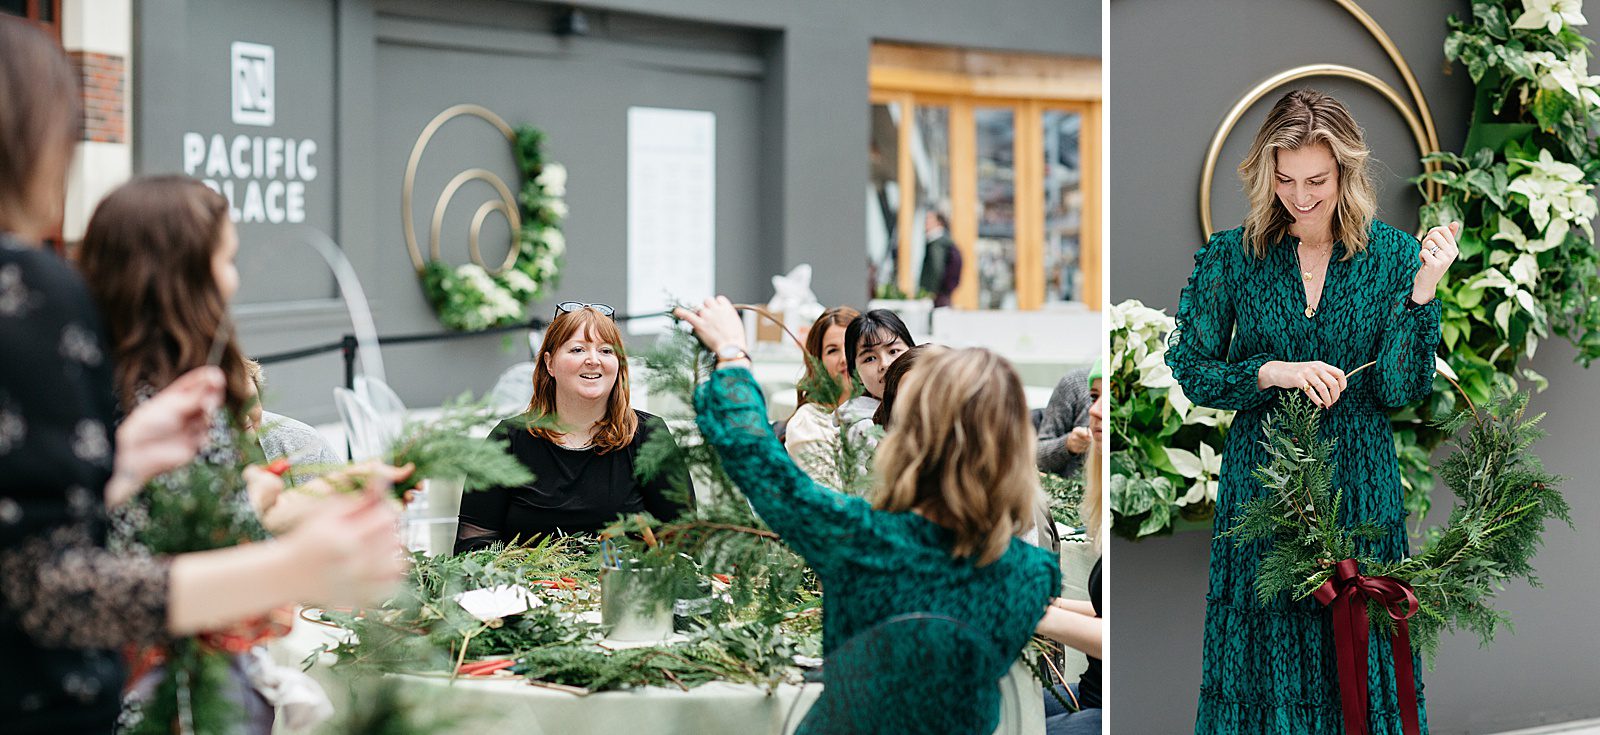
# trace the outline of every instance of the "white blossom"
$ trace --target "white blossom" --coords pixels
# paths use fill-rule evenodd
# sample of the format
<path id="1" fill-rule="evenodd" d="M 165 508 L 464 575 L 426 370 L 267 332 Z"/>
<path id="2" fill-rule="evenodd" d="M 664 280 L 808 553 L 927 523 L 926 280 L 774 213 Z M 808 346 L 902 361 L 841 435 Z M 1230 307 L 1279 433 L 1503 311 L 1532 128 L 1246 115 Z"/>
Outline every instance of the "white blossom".
<path id="1" fill-rule="evenodd" d="M 1524 11 L 1511 26 L 1516 29 L 1533 29 L 1544 28 L 1551 34 L 1557 34 L 1564 25 L 1571 26 L 1586 25 L 1587 21 L 1582 13 L 1582 0 L 1522 0 Z"/>
<path id="2" fill-rule="evenodd" d="M 1558 56 L 1552 52 L 1526 52 L 1522 55 L 1534 67 L 1540 88 L 1547 90 L 1561 90 L 1577 100 L 1590 106 L 1600 106 L 1600 76 L 1589 75 L 1587 55 L 1584 50 L 1577 50 L 1564 57 Z"/>
<path id="3" fill-rule="evenodd" d="M 535 180 L 548 196 L 557 197 L 565 196 L 568 173 L 563 164 L 551 162 L 543 165 L 542 170 Z"/>
<path id="4" fill-rule="evenodd" d="M 1179 474 L 1194 481 L 1186 494 L 1175 501 L 1175 505 L 1183 506 L 1202 501 L 1215 501 L 1218 494 L 1222 456 L 1212 448 L 1210 444 L 1201 442 L 1199 455 L 1176 447 L 1165 447 L 1168 459 Z"/>
<path id="5" fill-rule="evenodd" d="M 1573 164 L 1556 161 L 1548 149 L 1541 149 L 1538 160 L 1520 160 L 1528 170 L 1511 182 L 1508 188 L 1510 192 L 1522 195 L 1527 201 L 1530 214 L 1538 230 L 1545 231 L 1553 216 L 1577 224 L 1593 237 L 1591 221 L 1596 215 L 1597 203 L 1590 193 L 1592 186 L 1583 182 L 1584 172 Z"/>
<path id="6" fill-rule="evenodd" d="M 553 228 L 547 228 L 543 231 L 542 238 L 544 243 L 552 255 L 559 256 L 565 252 L 566 248 L 566 242 L 563 234 L 560 230 Z"/>

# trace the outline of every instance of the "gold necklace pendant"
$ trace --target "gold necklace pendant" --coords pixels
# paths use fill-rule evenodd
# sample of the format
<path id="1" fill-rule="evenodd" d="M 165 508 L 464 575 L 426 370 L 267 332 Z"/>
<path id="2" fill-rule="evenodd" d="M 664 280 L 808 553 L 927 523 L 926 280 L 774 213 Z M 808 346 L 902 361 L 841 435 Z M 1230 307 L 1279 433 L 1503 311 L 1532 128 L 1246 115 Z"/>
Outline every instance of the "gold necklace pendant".
<path id="1" fill-rule="evenodd" d="M 1313 318 L 1316 312 L 1315 307 L 1307 306 L 1304 313 L 1307 318 Z"/>
<path id="2" fill-rule="evenodd" d="M 1311 271 L 1303 271 L 1303 277 L 1304 281 L 1309 283 L 1313 280 L 1314 276 Z"/>

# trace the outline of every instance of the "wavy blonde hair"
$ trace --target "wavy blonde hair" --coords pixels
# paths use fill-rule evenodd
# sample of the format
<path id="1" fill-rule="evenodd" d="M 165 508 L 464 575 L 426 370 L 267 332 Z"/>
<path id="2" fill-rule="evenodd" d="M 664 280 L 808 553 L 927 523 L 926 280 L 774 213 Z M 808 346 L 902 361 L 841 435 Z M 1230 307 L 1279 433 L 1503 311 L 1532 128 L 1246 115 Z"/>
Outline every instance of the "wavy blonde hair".
<path id="1" fill-rule="evenodd" d="M 928 356 L 902 383 L 893 412 L 893 429 L 884 439 L 875 459 L 878 478 L 875 507 L 888 511 L 917 511 L 955 533 L 950 553 L 955 558 L 973 557 L 979 567 L 989 564 L 1002 557 L 1014 535 L 1032 526 L 1034 505 L 1041 491 L 1034 457 L 1036 441 L 1020 379 L 1005 359 L 984 348 L 967 348 Z"/>
<path id="2" fill-rule="evenodd" d="M 1289 234 L 1294 218 L 1275 193 L 1276 155 L 1279 150 L 1295 150 L 1319 144 L 1328 146 L 1338 168 L 1339 191 L 1332 222 L 1333 239 L 1345 244 L 1344 260 L 1367 248 L 1368 231 L 1377 209 L 1376 192 L 1367 168 L 1370 155 L 1362 130 L 1342 103 L 1330 96 L 1312 89 L 1298 89 L 1285 94 L 1271 109 L 1238 169 L 1251 207 L 1244 224 L 1243 239 L 1251 255 L 1264 258 L 1269 248 Z"/>

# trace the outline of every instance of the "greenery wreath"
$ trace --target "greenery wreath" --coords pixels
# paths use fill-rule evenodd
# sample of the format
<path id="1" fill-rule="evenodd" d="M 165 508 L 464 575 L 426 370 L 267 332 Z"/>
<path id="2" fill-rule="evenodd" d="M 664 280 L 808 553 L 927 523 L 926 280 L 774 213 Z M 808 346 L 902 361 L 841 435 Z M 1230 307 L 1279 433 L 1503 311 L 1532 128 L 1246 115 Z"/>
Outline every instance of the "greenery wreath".
<path id="1" fill-rule="evenodd" d="M 496 273 L 474 263 L 453 266 L 435 257 L 427 261 L 420 272 L 425 295 L 445 327 L 461 331 L 475 331 L 522 323 L 527 317 L 528 305 L 545 297 L 557 285 L 566 247 L 561 225 L 568 211 L 564 201 L 567 173 L 562 164 L 544 161 L 542 133 L 530 125 L 515 127 L 514 156 L 522 181 L 516 199 L 521 224 L 514 236 L 516 256 L 511 265 Z"/>
<path id="2" fill-rule="evenodd" d="M 1339 516 L 1341 494 L 1354 489 L 1332 487 L 1334 442 L 1319 435 L 1320 410 L 1299 394 L 1287 396 L 1268 421 L 1263 440 L 1271 459 L 1254 473 L 1269 492 L 1246 503 L 1222 536 L 1241 543 L 1269 540 L 1272 546 L 1258 567 L 1254 588 L 1264 604 L 1285 594 L 1296 600 L 1317 596 L 1327 582 L 1337 585 L 1340 563 L 1351 559 L 1366 578 L 1394 578 L 1415 596 L 1414 616 L 1394 615 L 1381 604 L 1365 610 L 1373 630 L 1388 630 L 1408 616 L 1413 646 L 1431 661 L 1443 630 L 1471 630 L 1487 645 L 1499 627 L 1509 624 L 1509 615 L 1490 606 L 1494 595 L 1512 578 L 1538 583 L 1531 562 L 1550 519 L 1571 523 L 1568 505 L 1555 486 L 1561 479 L 1547 473 L 1528 448 L 1544 433 L 1535 427 L 1543 415 L 1524 420 L 1528 394 L 1501 392 L 1482 411 L 1471 403 L 1435 426 L 1451 439 L 1455 449 L 1439 466 L 1439 475 L 1460 500 L 1445 526 L 1429 530 L 1420 551 L 1399 561 L 1381 561 L 1363 553 L 1359 541 L 1386 533 L 1376 525 Z"/>

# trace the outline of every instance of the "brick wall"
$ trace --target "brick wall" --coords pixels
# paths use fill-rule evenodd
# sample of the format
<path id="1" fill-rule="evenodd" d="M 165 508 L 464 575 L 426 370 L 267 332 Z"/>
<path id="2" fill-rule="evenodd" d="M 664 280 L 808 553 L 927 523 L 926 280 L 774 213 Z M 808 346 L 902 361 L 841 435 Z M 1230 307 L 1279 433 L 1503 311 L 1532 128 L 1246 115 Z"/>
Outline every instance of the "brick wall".
<path id="1" fill-rule="evenodd" d="M 125 100 L 126 70 L 123 56 L 81 51 L 70 51 L 69 57 L 79 73 L 82 87 L 84 122 L 82 140 L 90 142 L 127 143 L 126 104 Z"/>

